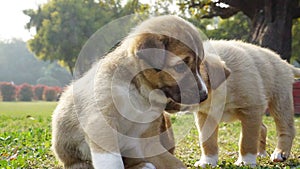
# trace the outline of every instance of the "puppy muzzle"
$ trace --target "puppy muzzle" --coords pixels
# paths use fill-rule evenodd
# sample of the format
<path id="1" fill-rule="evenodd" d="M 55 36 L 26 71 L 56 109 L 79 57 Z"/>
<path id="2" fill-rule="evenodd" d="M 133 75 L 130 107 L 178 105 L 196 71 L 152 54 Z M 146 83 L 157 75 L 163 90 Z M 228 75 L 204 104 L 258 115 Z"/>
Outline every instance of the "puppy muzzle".
<path id="1" fill-rule="evenodd" d="M 180 90 L 178 86 L 176 85 L 177 86 L 163 87 L 162 90 L 166 95 L 167 97 L 172 99 L 175 102 L 181 104 L 189 105 L 198 104 L 206 100 L 208 96 L 207 92 L 204 90 L 199 90 L 197 86 L 192 87 L 187 90 Z"/>

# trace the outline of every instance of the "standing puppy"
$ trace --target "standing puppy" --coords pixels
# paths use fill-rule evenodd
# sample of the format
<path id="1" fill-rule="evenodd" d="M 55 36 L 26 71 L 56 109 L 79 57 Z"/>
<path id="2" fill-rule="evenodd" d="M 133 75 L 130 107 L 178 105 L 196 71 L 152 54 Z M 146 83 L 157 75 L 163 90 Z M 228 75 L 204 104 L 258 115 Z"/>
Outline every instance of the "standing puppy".
<path id="1" fill-rule="evenodd" d="M 140 25 L 113 51 L 107 55 L 91 68 L 83 77 L 72 83 L 62 95 L 59 103 L 54 112 L 52 123 L 53 135 L 52 142 L 55 155 L 63 163 L 64 168 L 75 169 L 95 168 L 112 169 L 133 168 L 154 169 L 173 169 L 185 168 L 184 164 L 166 150 L 173 148 L 173 143 L 165 140 L 170 132 L 164 127 L 166 122 L 163 115 L 167 103 L 171 100 L 179 104 L 197 104 L 207 98 L 207 89 L 198 72 L 198 67 L 203 57 L 203 50 L 199 34 L 195 27 L 181 18 L 173 16 L 162 16 L 147 20 Z"/>
<path id="2" fill-rule="evenodd" d="M 228 122 L 237 119 L 241 121 L 242 127 L 242 131 L 239 144 L 240 148 L 239 153 L 239 157 L 235 164 L 240 165 L 249 165 L 256 166 L 256 154 L 265 154 L 266 132 L 266 128 L 262 122 L 262 117 L 268 107 L 276 125 L 278 140 L 276 148 L 271 156 L 271 160 L 275 162 L 280 162 L 286 160 L 290 153 L 295 132 L 293 118 L 294 111 L 293 104 L 292 85 L 294 81 L 294 76 L 300 76 L 300 71 L 281 59 L 280 56 L 270 50 L 238 41 L 206 41 L 204 44 L 204 50 L 206 58 L 203 65 L 200 68 L 203 79 L 205 79 L 209 92 L 208 99 L 201 103 L 199 107 L 199 111 L 195 114 L 197 127 L 200 134 L 199 135 L 202 153 L 201 159 L 194 165 L 203 167 L 207 164 L 215 166 L 218 160 L 218 147 L 217 143 L 218 125 L 219 121 L 223 121 Z M 210 67 L 229 68 L 231 73 L 226 82 L 221 85 L 221 90 L 210 81 L 218 81 L 220 75 L 210 72 Z"/>

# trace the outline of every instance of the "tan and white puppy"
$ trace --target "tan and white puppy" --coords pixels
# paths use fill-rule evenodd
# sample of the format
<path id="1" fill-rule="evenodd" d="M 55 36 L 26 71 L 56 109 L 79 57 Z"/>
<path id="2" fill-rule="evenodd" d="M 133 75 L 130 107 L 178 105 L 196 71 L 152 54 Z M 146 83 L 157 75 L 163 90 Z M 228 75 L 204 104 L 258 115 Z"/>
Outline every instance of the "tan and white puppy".
<path id="1" fill-rule="evenodd" d="M 268 107 L 276 125 L 278 140 L 276 148 L 271 156 L 271 160 L 275 162 L 280 162 L 286 160 L 290 153 L 295 132 L 293 118 L 294 111 L 293 104 L 292 86 L 295 76 L 300 76 L 300 70 L 290 65 L 281 59 L 280 56 L 270 50 L 250 44 L 239 41 L 229 41 L 222 40 L 218 41 L 207 41 L 203 43 L 206 58 L 200 70 L 201 74 L 207 85 L 209 93 L 208 99 L 201 103 L 199 107 L 199 111 L 195 113 L 197 127 L 200 134 L 199 136 L 202 154 L 201 159 L 194 165 L 204 167 L 208 164 L 215 166 L 218 160 L 218 147 L 217 143 L 218 127 L 219 121 L 229 122 L 233 120 L 241 120 L 242 130 L 239 145 L 239 155 L 236 165 L 248 165 L 255 166 L 257 154 L 262 155 L 266 154 L 265 148 L 266 144 L 266 134 L 267 130 L 262 121 L 262 117 Z M 214 85 L 211 81 L 218 81 L 220 74 L 216 74 L 210 73 L 210 67 L 217 67 L 230 69 L 230 74 L 226 82 L 216 89 Z M 224 70 L 223 77 L 227 74 Z"/>
<path id="2" fill-rule="evenodd" d="M 198 67 L 203 57 L 203 50 L 199 34 L 195 27 L 181 18 L 173 16 L 162 16 L 152 18 L 143 22 L 113 51 L 105 56 L 96 64 L 81 78 L 72 83 L 61 96 L 60 101 L 54 112 L 52 122 L 52 141 L 54 153 L 63 164 L 65 168 L 73 169 L 86 168 L 107 169 L 138 168 L 149 169 L 186 168 L 183 163 L 167 151 L 173 148 L 174 144 L 170 136 L 171 130 L 167 130 L 166 124 L 168 119 L 163 115 L 167 102 L 171 100 L 177 103 L 189 105 L 199 103 L 207 98 L 207 89 L 198 71 Z"/>

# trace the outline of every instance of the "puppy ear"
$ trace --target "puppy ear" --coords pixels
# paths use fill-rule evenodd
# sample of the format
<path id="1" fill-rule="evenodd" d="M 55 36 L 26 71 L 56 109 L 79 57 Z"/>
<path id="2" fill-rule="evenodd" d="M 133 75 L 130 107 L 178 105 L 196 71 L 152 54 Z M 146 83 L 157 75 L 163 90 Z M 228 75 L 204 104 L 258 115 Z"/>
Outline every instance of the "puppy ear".
<path id="1" fill-rule="evenodd" d="M 228 69 L 225 63 L 225 62 L 220 59 L 219 56 L 215 55 L 210 55 L 206 57 L 204 62 L 206 67 L 207 67 L 207 71 L 211 87 L 213 90 L 217 88 L 227 79 L 231 72 L 229 68 Z"/>
<path id="2" fill-rule="evenodd" d="M 145 35 L 141 35 L 139 39 L 138 48 L 137 46 L 136 56 L 141 59 L 145 61 L 146 63 L 154 68 L 158 69 L 162 69 L 164 67 L 166 56 L 165 48 L 166 49 L 165 43 L 162 38 L 162 36 L 151 34 L 147 34 Z"/>

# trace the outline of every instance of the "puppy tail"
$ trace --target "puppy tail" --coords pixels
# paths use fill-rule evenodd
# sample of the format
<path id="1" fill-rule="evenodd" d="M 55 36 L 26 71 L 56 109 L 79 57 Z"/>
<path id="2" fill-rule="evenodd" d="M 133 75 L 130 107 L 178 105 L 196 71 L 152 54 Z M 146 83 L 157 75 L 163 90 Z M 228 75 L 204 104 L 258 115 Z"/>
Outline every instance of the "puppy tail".
<path id="1" fill-rule="evenodd" d="M 300 78 L 300 69 L 298 68 L 296 68 L 292 66 L 292 70 L 295 78 Z"/>

